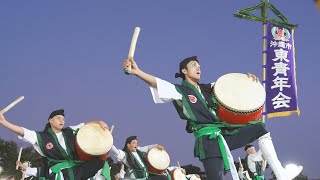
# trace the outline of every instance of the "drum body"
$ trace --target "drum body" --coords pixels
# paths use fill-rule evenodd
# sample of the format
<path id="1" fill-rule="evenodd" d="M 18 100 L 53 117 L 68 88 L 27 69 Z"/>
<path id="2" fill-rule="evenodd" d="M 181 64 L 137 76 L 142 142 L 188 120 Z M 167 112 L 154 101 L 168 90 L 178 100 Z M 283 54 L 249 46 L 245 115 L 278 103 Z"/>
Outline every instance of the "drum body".
<path id="1" fill-rule="evenodd" d="M 98 158 L 102 160 L 106 160 L 109 156 L 109 152 L 113 144 L 113 138 L 111 133 L 109 130 L 101 128 L 99 124 L 91 123 L 89 123 L 80 128 L 76 136 L 75 145 L 75 149 L 78 156 L 80 160 L 90 160 Z"/>
<path id="2" fill-rule="evenodd" d="M 186 177 L 185 173 L 184 173 L 182 168 L 176 168 L 170 171 L 170 174 L 172 178 L 172 180 L 186 180 Z"/>
<path id="3" fill-rule="evenodd" d="M 222 76 L 218 79 L 214 85 L 213 90 L 213 95 L 216 99 L 218 103 L 218 110 L 217 114 L 220 119 L 230 124 L 246 124 L 249 122 L 258 120 L 261 118 L 266 97 L 266 93 L 264 88 L 260 82 L 257 82 L 250 78 L 245 74 L 237 73 L 231 73 Z"/>
<path id="4" fill-rule="evenodd" d="M 160 150 L 157 148 L 152 148 L 147 154 L 146 163 L 147 161 L 148 171 L 155 174 L 163 174 L 169 166 L 170 162 L 170 158 L 168 154 L 165 150 Z"/>

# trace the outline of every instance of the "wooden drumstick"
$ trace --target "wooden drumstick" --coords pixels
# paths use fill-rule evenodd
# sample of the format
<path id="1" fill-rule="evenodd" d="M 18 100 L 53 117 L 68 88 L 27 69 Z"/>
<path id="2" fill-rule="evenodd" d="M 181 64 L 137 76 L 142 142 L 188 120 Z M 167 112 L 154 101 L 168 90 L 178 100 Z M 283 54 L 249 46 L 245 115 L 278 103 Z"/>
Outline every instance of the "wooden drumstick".
<path id="1" fill-rule="evenodd" d="M 22 151 L 22 147 L 21 146 L 19 153 L 17 162 L 18 161 L 20 161 Z M 16 170 L 18 170 L 18 166 L 19 167 L 17 163 L 16 168 Z"/>
<path id="2" fill-rule="evenodd" d="M 243 172 L 247 178 L 249 180 L 251 180 L 250 175 L 249 177 L 248 171 L 243 171 Z M 241 159 L 242 158 L 238 157 L 239 161 L 239 165 L 243 170 L 243 166 L 241 160 Z"/>
<path id="3" fill-rule="evenodd" d="M 242 161 L 241 163 L 241 159 L 242 158 L 238 157 L 239 161 L 239 164 L 241 168 L 243 168 Z"/>
<path id="4" fill-rule="evenodd" d="M 110 133 L 112 134 L 114 127 L 114 125 L 112 125 L 110 129 Z"/>
<path id="5" fill-rule="evenodd" d="M 140 28 L 138 27 L 136 27 L 134 31 L 133 36 L 131 42 L 130 48 L 129 50 L 128 59 L 131 58 L 133 58 L 134 57 L 135 49 L 138 37 L 140 32 Z M 124 69 L 125 73 L 125 74 L 129 75 L 131 72 L 131 63 Z"/>
<path id="6" fill-rule="evenodd" d="M 177 161 L 178 167 L 181 168 L 179 161 Z"/>
<path id="7" fill-rule="evenodd" d="M 10 104 L 0 112 L 4 113 L 3 114 L 9 110 L 18 103 L 24 99 L 24 96 L 20 96 L 20 97 Z"/>

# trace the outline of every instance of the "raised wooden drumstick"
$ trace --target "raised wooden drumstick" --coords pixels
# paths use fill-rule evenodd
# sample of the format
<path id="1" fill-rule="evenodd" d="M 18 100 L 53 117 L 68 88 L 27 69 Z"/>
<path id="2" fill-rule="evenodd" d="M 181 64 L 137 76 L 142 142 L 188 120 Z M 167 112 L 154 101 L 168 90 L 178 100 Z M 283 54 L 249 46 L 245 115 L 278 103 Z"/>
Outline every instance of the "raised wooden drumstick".
<path id="1" fill-rule="evenodd" d="M 133 36 L 131 42 L 130 48 L 129 50 L 128 59 L 131 58 L 133 58 L 134 57 L 135 49 L 138 37 L 140 32 L 140 28 L 138 27 L 136 27 L 134 31 Z M 129 75 L 131 72 L 131 64 L 129 64 L 124 70 L 125 74 Z"/>
<path id="2" fill-rule="evenodd" d="M 112 125 L 110 129 L 110 133 L 112 134 L 114 127 L 114 125 Z"/>
<path id="3" fill-rule="evenodd" d="M 20 97 L 10 104 L 0 112 L 4 113 L 3 114 L 9 110 L 18 103 L 24 99 L 24 96 L 20 96 Z"/>
<path id="4" fill-rule="evenodd" d="M 241 163 L 241 159 L 242 158 L 238 157 L 239 161 L 239 164 L 241 168 L 243 168 L 242 161 Z"/>
<path id="5" fill-rule="evenodd" d="M 243 171 L 243 172 L 248 180 L 252 180 L 249 175 L 248 172 L 249 171 Z M 243 166 L 241 160 L 241 159 L 242 158 L 238 157 L 239 161 L 239 165 L 243 170 Z"/>
<path id="6" fill-rule="evenodd" d="M 21 146 L 19 153 L 17 162 L 18 161 L 20 161 L 22 151 L 22 147 Z M 17 163 L 16 168 L 16 170 L 18 170 L 18 166 L 19 167 Z"/>
<path id="7" fill-rule="evenodd" d="M 181 168 L 179 161 L 177 161 L 178 167 Z"/>

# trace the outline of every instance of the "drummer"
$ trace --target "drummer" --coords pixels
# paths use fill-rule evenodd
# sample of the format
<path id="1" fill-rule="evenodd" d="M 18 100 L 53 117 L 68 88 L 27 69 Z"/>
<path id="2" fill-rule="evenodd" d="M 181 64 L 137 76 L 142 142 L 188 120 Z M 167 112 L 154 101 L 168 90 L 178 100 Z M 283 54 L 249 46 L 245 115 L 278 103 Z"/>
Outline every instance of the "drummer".
<path id="1" fill-rule="evenodd" d="M 154 148 L 158 148 L 160 150 L 165 150 L 164 147 L 158 144 L 155 144 L 142 147 L 139 147 L 138 144 L 137 136 L 131 136 L 126 139 L 125 144 L 123 150 L 119 149 L 118 149 L 113 145 L 111 149 L 111 150 L 114 154 L 115 157 L 125 165 L 125 169 L 126 175 L 127 176 L 131 179 L 149 179 L 147 178 L 153 179 L 157 178 L 158 177 L 152 178 L 153 177 L 150 178 L 150 175 L 147 170 L 146 158 L 147 152 Z"/>
<path id="2" fill-rule="evenodd" d="M 225 128 L 218 126 L 219 120 L 217 116 L 217 105 L 212 97 L 213 83 L 209 84 L 199 84 L 201 73 L 199 61 L 196 56 L 192 56 L 181 61 L 179 65 L 179 73 L 176 73 L 175 78 L 183 78 L 182 85 L 172 84 L 166 81 L 156 77 L 141 70 L 133 58 L 126 59 L 123 64 L 123 69 L 131 68 L 131 73 L 147 83 L 150 87 L 153 98 L 155 103 L 160 103 L 173 102 L 174 105 L 181 119 L 187 120 L 186 129 L 187 133 L 193 133 L 198 137 L 195 141 L 194 156 L 199 158 L 202 162 L 205 170 L 207 179 L 212 180 L 223 180 L 224 166 L 232 166 L 228 163 L 227 158 L 223 159 L 221 149 L 218 143 L 217 134 L 221 134 L 225 139 L 228 145 L 224 148 L 232 150 L 242 147 L 258 139 L 260 148 L 264 156 L 268 161 L 278 180 L 289 180 L 289 179 L 277 157 L 270 135 L 264 124 L 258 124 L 250 125 L 239 128 L 237 133 L 226 136 L 225 132 Z M 252 78 L 253 81 L 258 81 L 257 77 L 248 73 L 248 78 Z M 232 175 L 238 177 L 235 169 Z M 209 132 L 202 132 L 209 128 Z M 201 129 L 207 127 L 207 129 Z"/>
<path id="3" fill-rule="evenodd" d="M 17 165 L 20 170 L 21 170 L 23 179 L 31 177 L 36 177 L 37 175 L 37 168 L 33 167 L 31 167 L 31 163 L 28 161 L 22 163 L 21 161 L 16 161 L 16 167 Z"/>
<path id="4" fill-rule="evenodd" d="M 167 172 L 168 170 L 171 176 L 171 179 L 176 180 L 185 180 L 187 179 L 186 174 L 186 170 L 183 168 L 179 166 L 171 166 L 167 168 Z"/>
<path id="5" fill-rule="evenodd" d="M 78 159 L 76 156 L 74 147 L 75 131 L 76 131 L 85 124 L 91 123 L 95 123 L 99 124 L 103 128 L 109 129 L 106 123 L 102 121 L 92 121 L 80 124 L 76 126 L 70 126 L 64 129 L 65 120 L 64 116 L 65 116 L 63 108 L 52 112 L 49 117 L 45 128 L 43 132 L 37 131 L 33 131 L 26 128 L 15 125 L 6 120 L 1 111 L 0 112 L 0 124 L 17 134 L 19 138 L 33 145 L 34 149 L 42 156 L 46 157 L 48 159 L 49 175 L 46 179 L 66 179 L 64 180 L 73 179 L 87 179 L 94 176 L 98 171 L 104 167 L 104 161 L 98 159 L 82 162 L 77 161 Z M 102 175 L 98 175 L 101 177 L 96 179 L 103 179 Z M 104 174 L 105 177 L 110 177 L 110 175 L 108 176 Z"/>

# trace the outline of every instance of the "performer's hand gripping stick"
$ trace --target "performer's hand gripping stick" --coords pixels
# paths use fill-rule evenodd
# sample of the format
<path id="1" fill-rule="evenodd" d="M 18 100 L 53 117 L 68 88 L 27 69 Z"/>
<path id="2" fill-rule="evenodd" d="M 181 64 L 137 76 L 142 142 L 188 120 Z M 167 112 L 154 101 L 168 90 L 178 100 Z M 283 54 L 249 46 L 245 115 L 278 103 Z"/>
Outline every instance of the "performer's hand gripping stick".
<path id="1" fill-rule="evenodd" d="M 129 52 L 128 56 L 128 60 L 130 58 L 133 58 L 134 57 L 135 49 L 138 37 L 140 32 L 140 28 L 138 27 L 136 27 L 134 31 L 133 37 L 132 38 Z M 125 74 L 129 75 L 131 72 L 131 62 L 124 70 Z"/>

